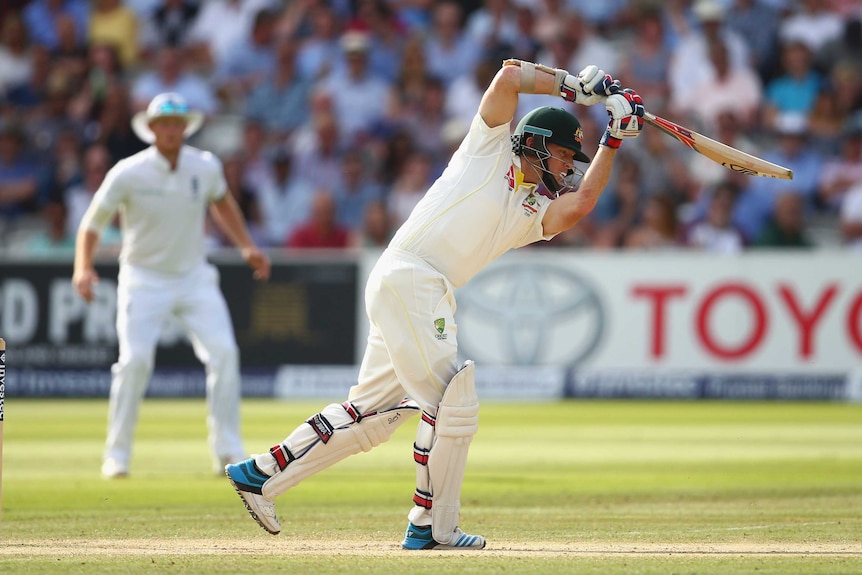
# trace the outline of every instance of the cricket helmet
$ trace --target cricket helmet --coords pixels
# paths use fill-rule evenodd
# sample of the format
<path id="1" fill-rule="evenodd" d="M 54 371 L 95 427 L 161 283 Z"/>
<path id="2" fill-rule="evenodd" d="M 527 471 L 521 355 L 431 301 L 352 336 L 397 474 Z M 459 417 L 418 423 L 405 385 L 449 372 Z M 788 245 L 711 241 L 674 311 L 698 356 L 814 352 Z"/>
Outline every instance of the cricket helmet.
<path id="1" fill-rule="evenodd" d="M 518 123 L 512 136 L 513 153 L 522 156 L 527 154 L 534 155 L 540 160 L 542 166 L 537 166 L 543 173 L 542 181 L 553 194 L 565 193 L 562 188 L 574 189 L 574 182 L 570 179 L 574 175 L 581 176 L 580 170 L 574 170 L 568 174 L 553 175 L 547 168 L 547 159 L 552 156 L 546 144 L 553 143 L 570 150 L 575 161 L 589 163 L 590 159 L 582 150 L 583 131 L 577 118 L 565 109 L 547 106 L 534 109 L 525 115 Z M 527 140 L 532 136 L 532 143 L 528 145 Z"/>

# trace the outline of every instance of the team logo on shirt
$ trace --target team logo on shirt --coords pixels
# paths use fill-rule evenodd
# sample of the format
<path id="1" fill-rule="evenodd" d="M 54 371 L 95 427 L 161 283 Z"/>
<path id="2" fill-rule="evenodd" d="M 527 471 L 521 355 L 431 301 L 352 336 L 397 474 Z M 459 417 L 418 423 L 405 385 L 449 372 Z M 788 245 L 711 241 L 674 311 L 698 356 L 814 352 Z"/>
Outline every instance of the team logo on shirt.
<path id="1" fill-rule="evenodd" d="M 574 134 L 574 138 L 575 140 L 578 144 L 581 144 L 583 139 L 583 131 L 581 127 L 580 126 L 575 130 Z"/>
<path id="2" fill-rule="evenodd" d="M 197 200 L 200 192 L 199 187 L 199 180 L 197 176 L 192 176 L 190 184 L 192 195 L 193 200 Z"/>
<path id="3" fill-rule="evenodd" d="M 534 194 L 530 193 L 523 201 L 521 205 L 524 210 L 524 214 L 527 216 L 532 216 L 539 212 L 536 206 L 537 200 Z"/>
<path id="4" fill-rule="evenodd" d="M 434 321 L 434 325 L 438 333 L 435 337 L 439 340 L 443 340 L 447 339 L 447 334 L 444 333 L 445 329 L 445 318 L 439 318 Z"/>
<path id="5" fill-rule="evenodd" d="M 509 191 L 513 191 L 516 186 L 515 167 L 511 165 L 507 173 L 504 177 L 506 179 Z"/>

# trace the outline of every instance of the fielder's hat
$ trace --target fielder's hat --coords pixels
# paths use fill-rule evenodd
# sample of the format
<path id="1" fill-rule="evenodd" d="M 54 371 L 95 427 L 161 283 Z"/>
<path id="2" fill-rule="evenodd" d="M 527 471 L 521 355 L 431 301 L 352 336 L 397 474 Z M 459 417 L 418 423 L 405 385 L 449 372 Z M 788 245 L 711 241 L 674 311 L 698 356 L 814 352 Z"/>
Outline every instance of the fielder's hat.
<path id="1" fill-rule="evenodd" d="M 138 112 L 133 116 L 131 124 L 134 132 L 141 140 L 147 143 L 153 143 L 155 136 L 149 125 L 154 119 L 162 117 L 183 117 L 187 123 L 184 136 L 189 137 L 199 130 L 204 120 L 204 115 L 200 112 L 191 110 L 187 102 L 183 96 L 177 93 L 163 93 L 154 97 L 146 109 Z"/>

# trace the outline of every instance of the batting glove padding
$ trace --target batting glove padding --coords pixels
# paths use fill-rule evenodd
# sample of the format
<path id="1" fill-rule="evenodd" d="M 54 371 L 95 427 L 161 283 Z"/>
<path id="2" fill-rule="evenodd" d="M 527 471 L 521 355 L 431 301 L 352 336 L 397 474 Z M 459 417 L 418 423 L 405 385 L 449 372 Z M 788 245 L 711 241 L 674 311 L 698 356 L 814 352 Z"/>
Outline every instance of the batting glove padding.
<path id="1" fill-rule="evenodd" d="M 637 137 L 643 129 L 644 122 L 643 118 L 645 111 L 642 98 L 632 89 L 627 88 L 619 92 L 611 95 L 604 101 L 608 113 L 611 118 L 607 130 L 600 143 L 617 149 L 623 139 Z"/>
<path id="2" fill-rule="evenodd" d="M 620 91 L 620 82 L 616 80 L 594 65 L 590 65 L 583 69 L 577 76 L 567 75 L 561 86 L 561 95 L 565 100 L 582 105 L 589 106 L 602 102 L 607 97 Z"/>

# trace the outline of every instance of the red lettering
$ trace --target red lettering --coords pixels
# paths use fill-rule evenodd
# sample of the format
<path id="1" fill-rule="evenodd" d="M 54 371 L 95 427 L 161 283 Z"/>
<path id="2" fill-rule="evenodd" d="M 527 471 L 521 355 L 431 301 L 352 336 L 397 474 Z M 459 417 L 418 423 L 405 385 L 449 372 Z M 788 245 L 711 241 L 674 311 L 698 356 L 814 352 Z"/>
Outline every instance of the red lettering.
<path id="1" fill-rule="evenodd" d="M 847 328 L 850 339 L 858 351 L 862 352 L 862 292 L 860 292 L 852 302 L 847 315 Z"/>
<path id="2" fill-rule="evenodd" d="M 700 305 L 697 315 L 697 332 L 705 348 L 712 354 L 722 359 L 732 360 L 741 358 L 751 353 L 760 343 L 765 335 L 767 319 L 765 307 L 756 293 L 750 288 L 742 284 L 731 283 L 720 286 L 709 293 Z M 753 311 L 754 323 L 752 333 L 736 347 L 730 346 L 723 346 L 713 338 L 709 330 L 709 319 L 712 308 L 722 297 L 737 296 L 749 303 Z"/>
<path id="3" fill-rule="evenodd" d="M 652 320 L 651 324 L 652 342 L 651 354 L 653 358 L 658 359 L 662 357 L 664 353 L 665 325 L 665 315 L 666 303 L 670 297 L 681 297 L 685 295 L 687 290 L 684 286 L 675 285 L 677 286 L 635 286 L 632 290 L 633 297 L 645 297 L 652 305 Z"/>
<path id="4" fill-rule="evenodd" d="M 830 303 L 837 293 L 839 287 L 833 282 L 823 293 L 815 305 L 813 310 L 806 314 L 801 308 L 794 292 L 788 284 L 780 284 L 777 291 L 791 312 L 791 316 L 795 321 L 801 332 L 799 353 L 802 358 L 809 358 L 814 354 L 813 343 L 813 334 L 815 326 L 819 321 Z"/>

